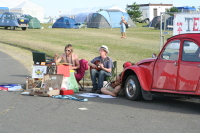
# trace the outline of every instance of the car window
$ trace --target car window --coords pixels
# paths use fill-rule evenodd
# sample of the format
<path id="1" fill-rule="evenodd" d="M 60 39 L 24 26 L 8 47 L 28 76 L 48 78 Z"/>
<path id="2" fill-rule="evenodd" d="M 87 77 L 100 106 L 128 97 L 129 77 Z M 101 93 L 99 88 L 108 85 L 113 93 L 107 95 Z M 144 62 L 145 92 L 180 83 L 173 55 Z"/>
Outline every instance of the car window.
<path id="1" fill-rule="evenodd" d="M 183 45 L 183 49 L 182 60 L 185 61 L 200 62 L 200 47 L 195 43 L 191 41 L 184 41 Z"/>
<path id="2" fill-rule="evenodd" d="M 2 18 L 6 19 L 6 14 L 4 14 L 3 13 Z"/>
<path id="3" fill-rule="evenodd" d="M 23 14 L 16 14 L 16 16 L 17 18 L 24 17 Z"/>
<path id="4" fill-rule="evenodd" d="M 178 60 L 179 51 L 180 47 L 180 40 L 174 40 L 176 41 L 169 42 L 166 46 L 162 54 L 161 55 L 161 59 L 168 60 Z"/>
<path id="5" fill-rule="evenodd" d="M 15 16 L 13 15 L 11 15 L 11 19 L 15 19 Z"/>
<path id="6" fill-rule="evenodd" d="M 7 14 L 7 19 L 11 19 L 11 15 L 9 14 Z"/>

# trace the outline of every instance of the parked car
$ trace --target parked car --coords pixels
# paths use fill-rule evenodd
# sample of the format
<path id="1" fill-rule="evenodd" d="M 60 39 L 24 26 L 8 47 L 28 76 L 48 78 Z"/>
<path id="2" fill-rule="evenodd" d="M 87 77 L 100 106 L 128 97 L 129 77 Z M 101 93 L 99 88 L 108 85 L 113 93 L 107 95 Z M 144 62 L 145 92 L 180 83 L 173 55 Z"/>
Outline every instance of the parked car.
<path id="1" fill-rule="evenodd" d="M 9 26 L 11 30 L 14 30 L 19 27 L 20 28 L 23 30 L 27 30 L 26 29 L 28 26 L 29 19 L 23 17 L 23 14 L 19 13 L 11 12 L 7 12 L 3 13 L 0 19 L 0 27 L 5 27 L 5 29 L 8 29 Z"/>
<path id="2" fill-rule="evenodd" d="M 156 94 L 166 96 L 180 97 L 187 98 L 200 98 L 200 34 L 196 33 L 190 34 L 182 34 L 171 37 L 167 41 L 160 52 L 157 57 L 146 59 L 142 60 L 135 64 L 123 70 L 122 75 L 122 85 L 125 91 L 126 97 L 131 100 L 138 100 L 142 97 L 147 100 L 152 100 L 152 94 Z"/>

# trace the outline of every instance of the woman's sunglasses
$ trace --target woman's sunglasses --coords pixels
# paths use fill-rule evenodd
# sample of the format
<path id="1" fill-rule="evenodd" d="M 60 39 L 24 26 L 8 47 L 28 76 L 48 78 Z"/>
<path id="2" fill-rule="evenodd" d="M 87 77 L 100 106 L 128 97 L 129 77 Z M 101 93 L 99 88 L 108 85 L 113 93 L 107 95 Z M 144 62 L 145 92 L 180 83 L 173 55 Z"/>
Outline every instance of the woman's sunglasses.
<path id="1" fill-rule="evenodd" d="M 71 50 L 65 50 L 63 51 L 71 52 Z"/>

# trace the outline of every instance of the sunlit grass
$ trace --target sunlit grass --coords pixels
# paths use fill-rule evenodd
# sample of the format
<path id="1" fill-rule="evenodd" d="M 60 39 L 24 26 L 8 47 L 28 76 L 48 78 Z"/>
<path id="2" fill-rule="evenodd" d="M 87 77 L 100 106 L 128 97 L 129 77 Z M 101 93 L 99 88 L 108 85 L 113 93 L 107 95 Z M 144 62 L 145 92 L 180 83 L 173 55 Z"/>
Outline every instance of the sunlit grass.
<path id="1" fill-rule="evenodd" d="M 15 30 L 15 31 L 0 29 L 1 42 L 18 46 L 31 49 L 35 51 L 45 52 L 48 56 L 53 57 L 55 53 L 61 54 L 66 44 L 72 44 L 74 48 L 74 52 L 78 55 L 80 59 L 85 59 L 90 61 L 94 57 L 99 55 L 97 48 L 103 45 L 108 45 L 110 53 L 109 56 L 114 60 L 118 61 L 118 72 L 122 71 L 122 64 L 126 61 L 138 62 L 140 60 L 151 57 L 152 53 L 158 53 L 160 44 L 160 35 L 159 30 L 155 30 L 154 28 L 142 27 L 143 24 L 137 23 L 137 28 L 131 28 L 127 29 L 127 38 L 123 39 L 121 37 L 120 30 L 119 28 L 111 29 L 96 29 L 90 28 L 72 29 L 52 28 L 48 28 L 51 24 L 41 24 L 45 29 L 27 29 L 25 32 L 20 29 Z"/>

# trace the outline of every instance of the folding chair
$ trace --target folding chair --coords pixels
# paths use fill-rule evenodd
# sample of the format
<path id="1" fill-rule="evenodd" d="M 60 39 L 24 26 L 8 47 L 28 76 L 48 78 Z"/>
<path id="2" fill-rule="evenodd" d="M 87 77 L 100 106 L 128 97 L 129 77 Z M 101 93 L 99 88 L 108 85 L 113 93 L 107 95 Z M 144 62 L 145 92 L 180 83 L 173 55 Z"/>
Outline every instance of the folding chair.
<path id="1" fill-rule="evenodd" d="M 75 77 L 76 79 L 78 84 L 80 85 L 81 89 L 78 90 L 84 90 L 84 79 L 85 71 L 88 70 L 88 61 L 84 60 L 86 59 L 81 59 L 80 61 L 79 59 L 80 67 L 77 71 L 77 73 L 75 73 Z M 83 86 L 81 85 L 79 81 L 81 81 L 79 80 L 83 79 Z"/>
<path id="2" fill-rule="evenodd" d="M 113 63 L 114 67 L 113 67 L 111 72 L 112 76 L 110 77 L 107 76 L 105 79 L 105 81 L 109 82 L 105 85 L 103 86 L 105 86 L 111 82 L 114 81 L 117 75 L 117 61 L 114 61 Z"/>

